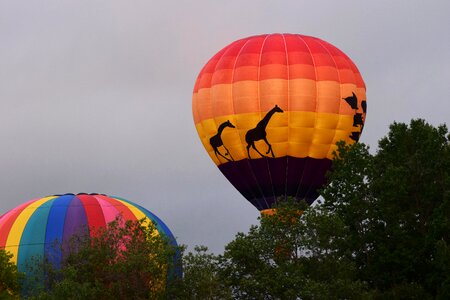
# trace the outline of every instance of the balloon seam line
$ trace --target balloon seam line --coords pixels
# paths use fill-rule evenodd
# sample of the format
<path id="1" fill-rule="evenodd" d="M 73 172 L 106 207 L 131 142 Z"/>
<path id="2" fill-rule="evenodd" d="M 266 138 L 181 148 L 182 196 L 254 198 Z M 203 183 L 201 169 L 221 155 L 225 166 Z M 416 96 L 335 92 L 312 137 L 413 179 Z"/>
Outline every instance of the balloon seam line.
<path id="1" fill-rule="evenodd" d="M 260 116 L 260 122 L 263 118 L 262 117 L 261 103 L 260 86 L 261 79 L 260 81 L 260 74 L 262 57 L 262 53 L 267 40 L 273 34 L 270 34 L 266 36 L 261 46 L 259 57 L 258 66 L 258 75 L 257 79 L 258 95 L 259 110 Z M 269 159 L 266 157 L 264 157 L 265 163 L 266 161 L 267 170 L 271 184 L 272 194 L 275 199 L 275 192 L 273 186 L 273 182 L 272 177 L 270 172 Z M 262 193 L 263 197 L 263 199 L 266 205 L 264 206 L 270 208 L 271 206 L 268 202 L 264 193 Z M 259 184 L 257 181 L 258 186 L 259 188 Z"/>
<path id="2" fill-rule="evenodd" d="M 232 71 L 231 82 L 230 81 L 231 93 L 231 97 L 233 105 L 233 116 L 237 115 L 234 109 L 234 99 L 233 94 L 234 84 L 233 84 L 235 72 L 235 68 L 238 59 L 245 46 L 251 41 L 251 39 L 247 39 L 240 49 L 236 56 Z M 263 195 L 262 191 L 259 186 L 255 175 L 253 172 L 249 161 L 247 159 L 247 165 L 249 170 L 252 175 L 254 180 L 256 183 L 261 194 Z M 238 131 L 239 139 L 241 140 L 242 150 L 245 155 L 245 147 L 241 137 Z M 251 188 L 247 189 L 252 192 L 250 193 L 252 194 L 254 199 L 257 199 Z M 244 180 L 242 181 L 248 183 L 248 181 Z M 250 185 L 246 184 L 247 188 L 248 187 Z M 238 130 L 238 128 L 235 129 Z"/>
<path id="3" fill-rule="evenodd" d="M 282 34 L 283 39 L 285 48 L 286 61 L 287 73 L 287 113 L 288 123 L 287 130 L 288 128 L 287 143 L 286 163 L 285 180 L 285 200 L 287 200 L 288 190 L 288 185 L 289 163 L 289 150 L 290 144 L 289 140 L 290 136 L 290 113 L 291 115 L 290 108 L 290 71 L 287 45 L 286 41 L 285 36 L 286 35 Z"/>
<path id="4" fill-rule="evenodd" d="M 298 39 L 302 41 L 308 50 L 313 64 L 315 76 L 315 80 L 316 96 L 315 110 L 314 115 L 315 119 L 314 120 L 314 125 L 313 129 L 315 132 L 315 127 L 317 119 L 318 96 L 317 77 L 317 73 L 315 61 L 313 55 L 309 46 L 306 42 L 300 35 L 296 35 Z M 309 146 L 308 151 L 308 153 L 306 157 L 305 163 L 303 167 L 302 175 L 299 182 L 296 193 L 295 197 L 297 198 L 297 196 L 301 188 L 304 176 L 305 176 L 305 168 L 307 171 L 307 166 L 311 160 L 307 159 L 310 155 L 311 146 Z M 312 140 L 311 143 L 312 145 Z"/>

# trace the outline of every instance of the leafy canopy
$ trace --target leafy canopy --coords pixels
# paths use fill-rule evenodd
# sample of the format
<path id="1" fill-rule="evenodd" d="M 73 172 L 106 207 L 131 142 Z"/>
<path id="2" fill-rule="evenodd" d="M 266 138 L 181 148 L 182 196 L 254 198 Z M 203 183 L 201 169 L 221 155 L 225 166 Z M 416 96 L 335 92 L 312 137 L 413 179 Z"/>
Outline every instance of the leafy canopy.
<path id="1" fill-rule="evenodd" d="M 104 227 L 95 230 L 93 236 L 74 236 L 69 246 L 63 249 L 66 257 L 60 269 L 52 269 L 51 265 L 45 265 L 46 283 L 44 291 L 38 291 L 36 298 L 41 299 L 165 299 L 167 290 L 166 286 L 168 278 L 175 276 L 174 271 L 178 249 L 171 244 L 166 238 L 158 234 L 153 224 L 147 224 L 143 221 L 124 221 L 117 219 Z"/>
<path id="2" fill-rule="evenodd" d="M 3 249 L 0 249 L 0 299 L 15 299 L 19 295 L 20 291 L 20 280 L 22 276 L 17 270 L 17 266 L 12 262 L 12 254 Z"/>
<path id="3" fill-rule="evenodd" d="M 388 135 L 379 141 L 379 150 L 373 155 L 365 144 L 347 145 L 339 142 L 328 183 L 322 192 L 325 201 L 307 209 L 304 204 L 293 201 L 279 204 L 275 215 L 261 217 L 259 225 L 251 227 L 248 233 L 239 233 L 233 241 L 226 246 L 219 273 L 226 285 L 230 287 L 234 298 L 243 299 L 426 299 L 450 299 L 450 145 L 446 126 L 434 127 L 421 119 L 412 120 L 410 124 L 392 123 Z"/>
<path id="4" fill-rule="evenodd" d="M 260 216 L 259 224 L 251 227 L 247 233 L 239 233 L 226 247 L 222 256 L 208 253 L 206 247 L 197 247 L 194 252 L 183 256 L 184 276 L 165 284 L 176 250 L 168 242 L 155 236 L 152 228 L 130 223 L 123 227 L 115 222 L 91 239 L 81 239 L 75 244 L 62 269 L 49 283 L 47 292 L 39 294 L 42 299 L 159 299 L 163 298 L 172 299 L 450 299 L 450 146 L 447 126 L 435 127 L 419 119 L 407 123 L 392 123 L 388 135 L 380 140 L 377 152 L 372 155 L 366 145 L 339 143 L 328 179 L 328 185 L 322 190 L 323 202 L 311 207 L 294 199 L 279 202 L 275 214 Z"/>
<path id="5" fill-rule="evenodd" d="M 379 297 L 390 298 L 433 298 L 448 299 L 450 295 L 450 254 L 449 250 L 450 234 L 450 149 L 448 131 L 445 125 L 434 127 L 423 120 L 412 120 L 410 124 L 395 123 L 390 126 L 390 133 L 379 142 L 379 149 L 375 155 L 369 154 L 368 148 L 363 144 L 348 145 L 340 144 L 329 180 L 329 184 L 322 193 L 325 199 L 324 207 L 332 214 L 341 219 L 348 230 L 348 235 L 338 253 L 355 262 L 357 277 L 362 279 Z"/>

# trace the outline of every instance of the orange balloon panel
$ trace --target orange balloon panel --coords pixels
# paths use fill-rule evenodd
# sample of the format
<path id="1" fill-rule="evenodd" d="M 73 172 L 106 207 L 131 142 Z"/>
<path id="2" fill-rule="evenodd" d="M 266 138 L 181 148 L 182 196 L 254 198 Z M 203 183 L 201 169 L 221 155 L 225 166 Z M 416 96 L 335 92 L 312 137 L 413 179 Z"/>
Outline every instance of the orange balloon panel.
<path id="1" fill-rule="evenodd" d="M 260 209 L 270 207 L 276 197 L 288 195 L 310 199 L 317 197 L 317 189 L 324 183 L 324 173 L 328 170 L 336 142 L 342 140 L 351 143 L 358 140 L 363 128 L 366 114 L 366 89 L 362 78 L 355 64 L 341 51 L 332 45 L 317 38 L 295 34 L 270 34 L 250 37 L 233 42 L 213 56 L 200 72 L 194 87 L 192 104 L 195 125 L 204 146 L 212 159 L 230 181 L 248 199 Z"/>

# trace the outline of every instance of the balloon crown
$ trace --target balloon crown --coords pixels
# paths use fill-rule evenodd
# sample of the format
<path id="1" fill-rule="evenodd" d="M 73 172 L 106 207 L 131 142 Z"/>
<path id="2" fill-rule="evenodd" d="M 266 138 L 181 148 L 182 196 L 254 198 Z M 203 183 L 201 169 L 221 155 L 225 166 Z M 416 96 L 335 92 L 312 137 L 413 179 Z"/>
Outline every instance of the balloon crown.
<path id="1" fill-rule="evenodd" d="M 97 195 L 107 196 L 106 194 L 100 193 L 88 193 L 82 192 L 80 193 L 76 193 L 78 194 L 72 193 L 57 194 L 49 195 L 48 197 L 54 196 L 57 197 L 68 195 Z"/>

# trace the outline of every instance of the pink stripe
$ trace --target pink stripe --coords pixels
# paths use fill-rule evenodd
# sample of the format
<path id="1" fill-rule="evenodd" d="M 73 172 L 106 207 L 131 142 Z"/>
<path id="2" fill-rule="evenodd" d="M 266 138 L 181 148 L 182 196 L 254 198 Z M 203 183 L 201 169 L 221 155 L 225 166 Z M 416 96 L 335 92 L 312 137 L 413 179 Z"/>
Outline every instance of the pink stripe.
<path id="1" fill-rule="evenodd" d="M 117 215 L 118 216 L 120 212 L 112 205 L 108 202 L 99 197 L 94 196 L 98 201 L 102 209 L 104 216 L 106 224 L 113 222 Z"/>

